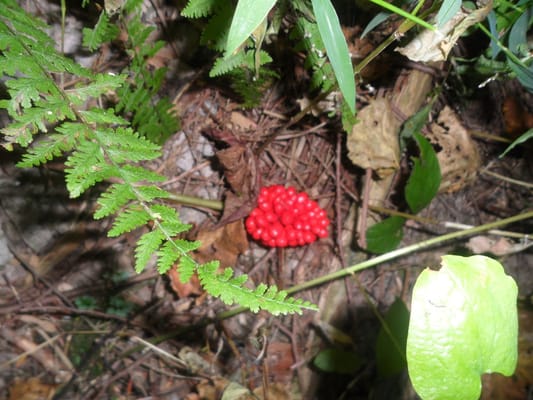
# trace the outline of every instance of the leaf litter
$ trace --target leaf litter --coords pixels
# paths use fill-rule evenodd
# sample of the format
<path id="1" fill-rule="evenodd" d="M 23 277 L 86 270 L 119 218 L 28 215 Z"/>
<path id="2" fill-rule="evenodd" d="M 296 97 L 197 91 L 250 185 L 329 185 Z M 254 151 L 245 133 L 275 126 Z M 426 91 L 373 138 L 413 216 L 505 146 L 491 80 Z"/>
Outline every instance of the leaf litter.
<path id="1" fill-rule="evenodd" d="M 406 293 L 413 280 L 412 267 L 434 264 L 437 254 L 423 254 L 360 273 L 356 281 L 336 282 L 298 295 L 321 306 L 320 312 L 273 320 L 270 316 L 247 314 L 209 324 L 217 314 L 227 309 L 204 295 L 193 280 L 189 287 L 181 286 L 177 276 L 133 275 L 129 263 L 134 235 L 110 243 L 105 240 L 104 228 L 83 217 L 85 209 L 69 204 L 69 213 L 50 206 L 67 200 L 46 193 L 43 181 L 7 167 L 2 169 L 2 180 L 39 182 L 32 212 L 12 209 L 2 215 L 2 226 L 9 215 L 16 227 L 28 227 L 24 214 L 36 222 L 60 215 L 72 225 L 59 231 L 40 230 L 36 223 L 22 233 L 22 239 L 10 234 L 8 240 L 26 251 L 28 234 L 41 235 L 55 253 L 65 255 L 55 263 L 53 276 L 46 271 L 37 280 L 29 273 L 21 273 L 22 281 L 32 282 L 30 289 L 19 292 L 21 263 L 10 253 L 2 295 L 2 320 L 14 336 L 34 342 L 32 348 L 44 342 L 36 326 L 24 318 L 27 313 L 55 324 L 66 332 L 42 354 L 51 359 L 62 353 L 73 358 L 70 344 L 83 337 L 89 339 L 83 353 L 89 355 L 74 365 L 82 374 L 65 389 L 87 391 L 83 398 L 110 393 L 123 397 L 157 395 L 188 399 L 215 399 L 225 395 L 266 398 L 332 398 L 346 391 L 352 398 L 368 398 L 363 386 L 372 386 L 375 372 L 367 365 L 362 372 L 366 385 L 350 387 L 350 379 L 328 376 L 308 368 L 308 362 L 324 348 L 349 348 L 367 361 L 374 359 L 373 348 L 379 327 L 360 286 L 374 299 L 382 311 Z M 360 105 L 359 122 L 348 136 L 348 143 L 337 149 L 337 135 L 344 136 L 320 110 L 291 128 L 286 125 L 302 95 L 273 89 L 266 94 L 261 107 L 244 111 L 223 89 L 200 82 L 191 82 L 194 89 L 183 93 L 174 104 L 181 115 L 182 129 L 165 144 L 165 156 L 152 165 L 167 176 L 166 189 L 225 203 L 224 213 L 204 207 L 176 206 L 186 222 L 194 225 L 189 238 L 203 242 L 196 255 L 199 260 L 220 259 L 222 266 L 233 265 L 239 273 L 249 273 L 255 284 L 282 281 L 285 288 L 339 269 L 367 256 L 353 249 L 354 236 L 362 232 L 354 228 L 359 202 L 401 208 L 396 199 L 407 165 L 396 138 L 404 120 L 423 107 L 434 84 L 428 73 L 407 69 L 397 78 L 388 66 L 371 65 L 382 79 L 381 97 L 371 95 Z M 478 174 L 492 146 L 472 139 L 463 115 L 442 105 L 433 115 L 437 119 L 426 126 L 427 133 L 435 148 L 444 176 L 441 196 L 420 215 L 438 220 L 478 224 L 495 216 L 510 215 L 528 203 L 532 195 L 518 187 Z M 259 187 L 269 184 L 292 185 L 309 193 L 330 214 L 337 233 L 306 248 L 271 252 L 249 241 L 241 223 L 253 206 Z M 0 375 L 2 386 L 17 394 L 19 387 L 54 392 L 56 380 L 68 365 L 59 361 L 47 370 L 47 376 L 33 383 L 34 371 L 42 371 L 40 355 L 29 355 Z M 120 295 L 137 306 L 127 322 L 105 312 L 109 297 Z M 527 162 L 517 158 L 509 168 L 503 161 L 493 167 L 503 174 L 527 181 Z M 403 243 L 414 243 L 426 235 L 420 231 L 439 229 L 414 222 L 406 232 Z M 522 351 L 523 365 L 518 372 L 520 380 L 511 388 L 516 394 L 533 381 L 526 371 L 530 362 Z M 83 295 L 93 295 L 99 308 L 95 310 L 80 310 L 67 303 Z M 12 185 L 2 186 L 2 207 L 8 198 L 29 198 L 31 194 Z M 75 249 L 62 244 L 61 237 L 75 230 L 92 232 L 79 238 L 81 245 Z M 158 349 L 138 347 L 131 338 L 156 339 Z M 349 339 L 339 343 L 319 330 L 328 326 Z M 1 351 L 11 359 L 24 350 L 9 346 L 3 338 Z M 532 256 L 518 253 L 507 264 L 529 265 Z M 152 61 L 153 66 L 164 64 L 172 57 L 167 48 Z M 67 302 L 48 290 L 45 281 L 56 282 Z M 44 250 L 31 253 L 38 262 L 51 258 L 51 254 Z M 533 287 L 533 279 L 522 276 L 523 294 Z M 164 352 L 187 360 L 186 367 L 176 365 Z M 51 170 L 43 172 L 52 188 L 58 187 Z M 511 389 L 506 383 L 490 383 L 493 391 Z M 520 348 L 529 349 L 526 333 Z M 182 89 L 168 83 L 168 92 Z M 363 169 L 372 170 L 365 182 Z M 382 217 L 373 213 L 371 223 Z M 45 312 L 28 311 L 32 306 Z"/>

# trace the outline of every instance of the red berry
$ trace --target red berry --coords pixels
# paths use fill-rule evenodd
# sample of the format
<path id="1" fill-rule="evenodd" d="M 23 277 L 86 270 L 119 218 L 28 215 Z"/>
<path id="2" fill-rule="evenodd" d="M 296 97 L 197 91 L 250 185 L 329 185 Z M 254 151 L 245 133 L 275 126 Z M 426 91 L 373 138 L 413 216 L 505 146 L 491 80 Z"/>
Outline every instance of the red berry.
<path id="1" fill-rule="evenodd" d="M 279 184 L 273 186 L 261 188 L 258 200 L 258 205 L 250 214 L 244 223 L 249 234 L 256 240 L 260 240 L 264 246 L 276 247 L 299 246 L 314 242 L 318 238 L 328 237 L 329 220 L 326 212 L 319 207 L 317 202 L 310 199 L 305 192 L 298 193 L 294 187 L 285 188 Z"/>
<path id="2" fill-rule="evenodd" d="M 284 226 L 288 226 L 292 224 L 293 223 L 295 219 L 293 215 L 290 211 L 286 211 L 282 213 L 281 218 L 281 222 Z"/>

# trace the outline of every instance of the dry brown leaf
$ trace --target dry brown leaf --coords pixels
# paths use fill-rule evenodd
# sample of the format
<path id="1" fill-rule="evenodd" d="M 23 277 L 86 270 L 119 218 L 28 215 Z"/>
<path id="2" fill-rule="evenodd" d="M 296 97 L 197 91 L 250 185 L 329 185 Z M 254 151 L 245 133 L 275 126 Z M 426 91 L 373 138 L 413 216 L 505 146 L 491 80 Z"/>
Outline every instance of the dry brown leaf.
<path id="1" fill-rule="evenodd" d="M 226 149 L 215 152 L 217 157 L 224 169 L 224 176 L 234 192 L 245 197 L 249 197 L 252 192 L 255 185 L 255 168 L 253 164 L 254 157 L 246 146 L 236 144 Z"/>
<path id="2" fill-rule="evenodd" d="M 186 298 L 192 295 L 199 295 L 203 293 L 203 290 L 196 274 L 192 276 L 188 282 L 184 283 L 180 280 L 179 272 L 176 267 L 169 270 L 167 275 L 169 276 L 170 282 L 172 288 L 179 298 Z"/>
<path id="3" fill-rule="evenodd" d="M 268 385 L 267 392 L 267 396 L 264 395 L 264 388 L 261 386 L 254 389 L 254 394 L 257 398 L 262 400 L 264 399 L 287 400 L 295 400 L 294 393 L 291 392 L 291 388 L 287 385 L 276 382 Z"/>
<path id="4" fill-rule="evenodd" d="M 227 379 L 220 377 L 216 377 L 209 380 L 204 380 L 200 382 L 197 386 L 198 396 L 199 394 L 199 399 L 206 400 L 220 400 L 225 388 L 229 383 Z"/>
<path id="5" fill-rule="evenodd" d="M 237 262 L 237 257 L 248 249 L 248 241 L 246 232 L 242 220 L 238 220 L 220 227 L 210 230 L 201 230 L 195 239 L 201 242 L 201 247 L 195 253 L 195 259 L 202 263 L 204 263 L 215 259 L 219 260 L 222 267 L 233 266 Z"/>
<path id="6" fill-rule="evenodd" d="M 52 398 L 56 390 L 59 385 L 48 384 L 44 383 L 37 377 L 33 377 L 25 380 L 15 381 L 9 389 L 9 400 L 46 400 Z"/>
<path id="7" fill-rule="evenodd" d="M 257 128 L 257 124 L 253 121 L 242 114 L 243 113 L 233 111 L 231 114 L 230 119 L 233 126 L 234 127 L 241 130 L 250 130 L 255 129 Z"/>
<path id="8" fill-rule="evenodd" d="M 466 128 L 462 124 L 455 112 L 450 107 L 446 106 L 439 115 L 438 122 L 432 124 L 428 138 L 431 142 L 437 145 L 441 150 L 437 151 L 442 177 L 440 191 L 453 192 L 459 190 L 469 181 L 475 177 L 480 165 L 480 158 L 476 147 Z"/>
<path id="9" fill-rule="evenodd" d="M 267 360 L 269 367 L 269 372 L 273 377 L 273 381 L 281 383 L 290 381 L 294 372 L 291 368 L 295 362 L 293 355 L 292 346 L 290 343 L 282 342 L 273 342 L 268 345 L 267 354 Z"/>
<path id="10" fill-rule="evenodd" d="M 471 26 L 485 19 L 492 8 L 492 0 L 489 0 L 487 4 L 471 12 L 467 12 L 461 9 L 447 22 L 441 27 L 433 31 L 429 30 L 425 30 L 411 41 L 406 47 L 394 49 L 413 61 L 422 62 L 437 62 L 446 60 L 449 53 L 461 35 Z"/>
<path id="11" fill-rule="evenodd" d="M 506 134 L 514 140 L 529 129 L 533 128 L 533 114 L 530 113 L 525 109 L 523 104 L 514 96 L 507 96 L 504 100 L 502 107 L 503 116 Z"/>
<path id="12" fill-rule="evenodd" d="M 399 143 L 397 135 L 397 124 L 391 110 L 389 100 L 384 98 L 380 98 L 373 101 L 367 106 L 359 111 L 357 116 L 359 120 L 354 126 L 347 138 L 348 156 L 354 164 L 364 169 L 370 168 L 375 171 L 382 177 L 392 174 L 399 166 L 400 154 Z"/>

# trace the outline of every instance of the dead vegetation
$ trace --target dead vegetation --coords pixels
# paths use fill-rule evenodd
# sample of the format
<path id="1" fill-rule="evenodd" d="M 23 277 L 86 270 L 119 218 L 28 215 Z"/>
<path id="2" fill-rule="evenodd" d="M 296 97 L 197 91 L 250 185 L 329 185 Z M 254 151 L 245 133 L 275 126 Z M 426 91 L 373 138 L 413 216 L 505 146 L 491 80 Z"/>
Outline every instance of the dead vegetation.
<path id="1" fill-rule="evenodd" d="M 18 170 L 12 156 L 2 151 L 0 174 L 0 321 L 0 397 L 12 400 L 49 399 L 305 399 L 334 398 L 415 399 L 405 375 L 382 381 L 376 374 L 374 348 L 380 324 L 374 312 L 383 312 L 399 297 L 409 304 L 409 291 L 421 268 L 437 265 L 441 254 L 452 249 L 495 254 L 517 280 L 524 305 L 521 318 L 530 322 L 533 259 L 529 242 L 509 235 L 497 236 L 484 235 L 420 253 L 297 294 L 319 306 L 321 311 L 277 318 L 265 313 L 236 313 L 204 294 L 197 280 L 182 285 L 175 271 L 161 277 L 151 269 L 137 276 L 132 269 L 132 245 L 139 232 L 117 239 L 106 238 L 107 222 L 95 222 L 91 216 L 94 206 L 94 193 L 74 202 L 65 192 L 60 162 L 38 170 Z M 370 256 L 362 251 L 365 228 L 383 216 L 382 209 L 401 209 L 398 196 L 410 159 L 391 149 L 402 123 L 425 103 L 429 92 L 442 84 L 445 65 L 428 72 L 399 63 L 379 74 L 360 84 L 358 123 L 350 135 L 343 132 L 338 119 L 323 112 L 300 114 L 306 77 L 298 62 L 289 75 L 267 90 L 259 107 L 243 110 L 228 88 L 206 78 L 205 69 L 183 55 L 185 50 L 194 53 L 194 34 L 159 54 L 153 65 L 173 65 L 166 87 L 181 118 L 181 129 L 164 144 L 164 156 L 150 166 L 168 178 L 162 185 L 177 196 L 174 203 L 184 221 L 194 224 L 187 237 L 203 242 L 195 257 L 201 262 L 216 259 L 250 276 L 255 285 L 262 282 L 287 288 L 340 269 Z M 528 97 L 516 84 L 491 83 L 473 99 L 459 101 L 445 91 L 436 102 L 434 118 L 425 131 L 435 145 L 444 177 L 440 195 L 418 218 L 409 222 L 402 244 L 410 244 L 449 230 L 445 223 L 480 224 L 514 215 L 533 205 L 531 149 L 524 147 L 499 160 L 507 134 L 532 126 L 527 102 L 512 104 L 508 98 Z M 327 211 L 332 223 L 331 236 L 303 248 L 266 249 L 249 239 L 242 223 L 254 205 L 260 187 L 272 184 L 292 185 L 305 191 Z M 522 324 L 520 367 L 513 384 L 492 379 L 486 399 L 519 399 L 532 384 L 530 323 Z M 355 371 L 345 374 L 322 373 L 313 364 L 313 358 L 325 347 L 355 352 L 363 361 Z M 95 61 L 99 69 L 111 68 L 117 61 L 111 48 L 102 50 L 107 62 Z M 531 232 L 531 221 L 508 228 L 517 232 Z M 158 10 L 176 13 L 175 7 Z"/>

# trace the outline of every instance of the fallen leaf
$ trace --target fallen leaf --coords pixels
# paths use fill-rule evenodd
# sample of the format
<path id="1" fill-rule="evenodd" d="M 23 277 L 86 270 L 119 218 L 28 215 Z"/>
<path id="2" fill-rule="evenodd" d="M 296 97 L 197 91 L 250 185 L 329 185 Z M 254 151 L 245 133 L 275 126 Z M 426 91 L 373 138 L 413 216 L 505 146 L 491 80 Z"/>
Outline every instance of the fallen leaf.
<path id="1" fill-rule="evenodd" d="M 442 178 L 439 192 L 453 192 L 459 190 L 468 182 L 476 176 L 480 163 L 480 159 L 477 148 L 468 131 L 463 125 L 454 111 L 450 107 L 446 106 L 439 114 L 437 122 L 431 125 L 430 132 L 428 139 L 440 149 L 437 152 Z"/>
<path id="2" fill-rule="evenodd" d="M 15 381 L 9 389 L 9 400 L 45 400 L 51 398 L 59 385 L 48 384 L 44 383 L 38 377 L 33 377 L 28 379 Z"/>
<path id="3" fill-rule="evenodd" d="M 256 387 L 253 392 L 256 397 L 261 400 L 265 399 L 288 400 L 295 399 L 295 394 L 291 389 L 290 385 L 285 385 L 275 382 L 268 385 L 267 391 L 267 395 L 265 395 L 263 386 Z"/>
<path id="4" fill-rule="evenodd" d="M 201 230 L 195 239 L 201 242 L 201 247 L 195 253 L 195 259 L 199 262 L 204 263 L 215 259 L 219 260 L 222 267 L 231 266 L 236 265 L 237 257 L 248 249 L 248 244 L 247 235 L 242 220 L 238 220 L 217 228 L 208 230 Z"/>
<path id="5" fill-rule="evenodd" d="M 492 8 L 493 0 L 489 0 L 486 4 L 479 8 L 469 12 L 461 9 L 448 21 L 441 27 L 433 31 L 427 29 L 417 36 L 408 44 L 404 47 L 394 49 L 414 62 L 432 62 L 445 61 L 449 53 L 457 41 L 466 30 L 471 26 L 479 22 L 484 20 Z"/>
<path id="6" fill-rule="evenodd" d="M 237 144 L 225 149 L 216 152 L 216 156 L 224 169 L 224 175 L 227 181 L 235 193 L 245 197 L 249 197 L 255 186 L 255 168 L 253 161 L 255 158 L 248 147 L 244 145 Z"/>
<path id="7" fill-rule="evenodd" d="M 354 164 L 364 169 L 369 168 L 377 172 L 380 177 L 388 176 L 399 168 L 400 153 L 399 142 L 397 136 L 397 124 L 394 120 L 389 100 L 384 98 L 379 98 L 374 100 L 367 106 L 359 111 L 357 117 L 360 121 L 354 125 L 352 131 L 347 138 L 348 156 Z"/>
<path id="8" fill-rule="evenodd" d="M 257 124 L 253 121 L 242 114 L 243 113 L 233 111 L 231 114 L 230 119 L 233 126 L 234 127 L 238 129 L 245 130 L 250 130 L 255 129 L 257 128 Z"/>
<path id="9" fill-rule="evenodd" d="M 507 96 L 504 100 L 502 108 L 505 130 L 506 134 L 514 140 L 529 129 L 533 128 L 533 114 L 529 113 L 515 96 Z"/>
<path id="10" fill-rule="evenodd" d="M 196 274 L 194 274 L 188 282 L 184 283 L 180 280 L 180 276 L 177 268 L 171 268 L 167 274 L 170 280 L 171 287 L 180 299 L 186 298 L 192 295 L 199 295 L 203 293 L 203 290 Z"/>

